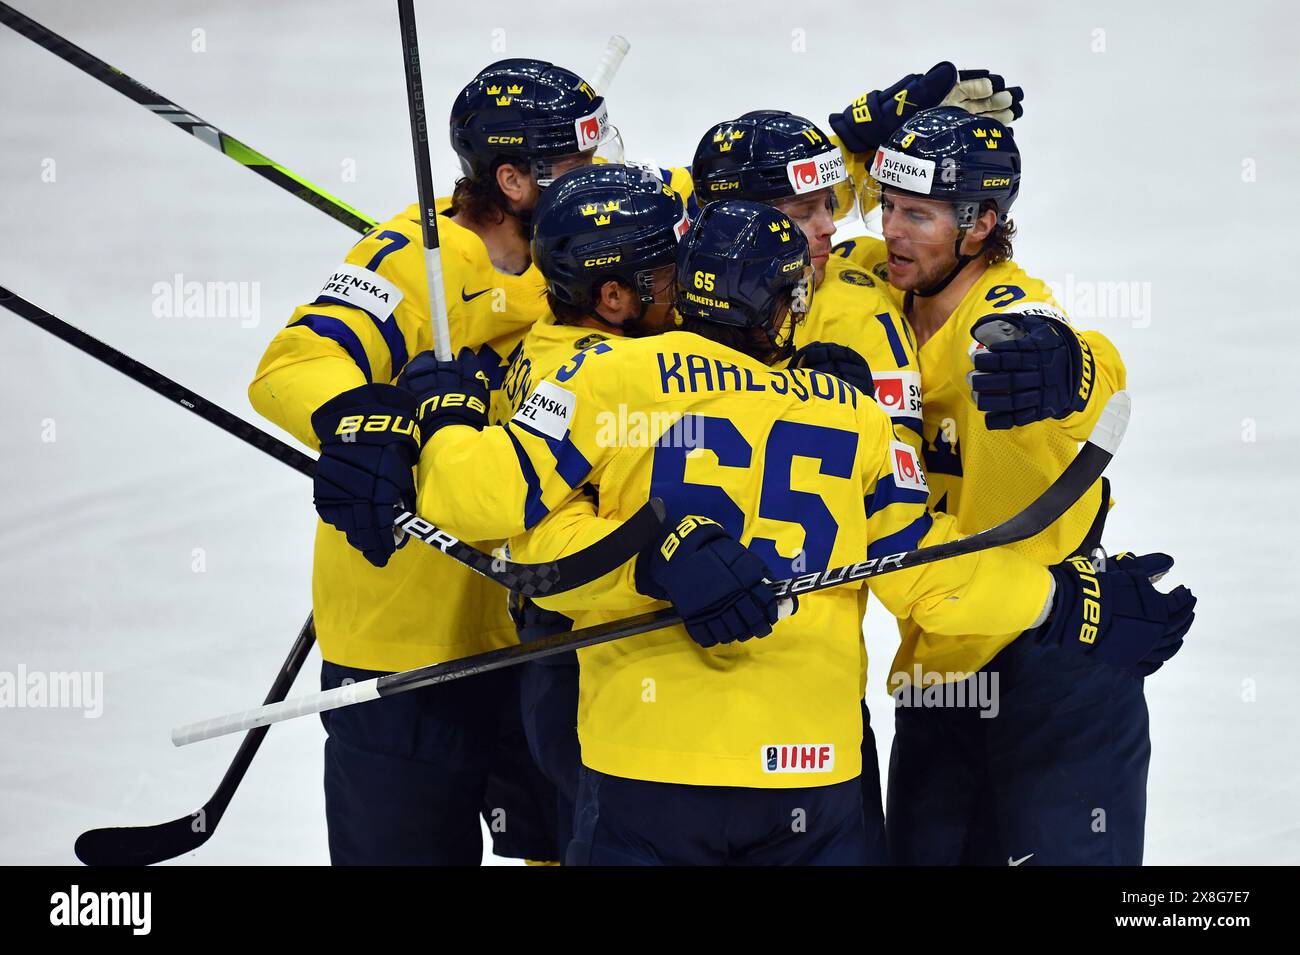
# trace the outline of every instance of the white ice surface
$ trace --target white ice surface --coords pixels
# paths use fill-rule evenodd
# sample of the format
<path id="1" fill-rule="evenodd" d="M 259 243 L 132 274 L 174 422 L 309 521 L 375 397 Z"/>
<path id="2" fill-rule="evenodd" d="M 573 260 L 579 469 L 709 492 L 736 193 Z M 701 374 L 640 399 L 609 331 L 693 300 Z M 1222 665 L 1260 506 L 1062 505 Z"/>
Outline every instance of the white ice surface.
<path id="1" fill-rule="evenodd" d="M 1300 863 L 1297 721 L 1296 534 L 1296 218 L 1300 205 L 1297 15 L 1283 3 L 1086 4 L 1070 10 L 1034 2 L 965 4 L 581 3 L 455 5 L 420 3 L 426 89 L 435 119 L 474 71 L 501 55 L 540 55 L 590 73 L 610 32 L 625 33 L 633 47 L 612 89 L 611 112 L 632 157 L 685 163 L 708 124 L 755 107 L 786 107 L 819 121 L 852 96 L 943 59 L 996 69 L 1028 89 L 1027 115 L 1016 131 L 1025 162 L 1016 257 L 1030 272 L 1060 281 L 1147 283 L 1151 319 L 1073 309 L 1077 323 L 1102 329 L 1126 355 L 1135 416 L 1112 472 L 1119 504 L 1107 529 L 1110 543 L 1177 555 L 1171 582 L 1189 582 L 1200 596 L 1197 623 L 1182 654 L 1148 683 L 1153 738 L 1147 846 L 1148 863 Z M 74 837 L 89 827 L 160 822 L 196 808 L 213 790 L 237 744 L 233 738 L 174 750 L 169 727 L 260 702 L 308 609 L 312 513 L 305 479 L 7 313 L 0 313 L 0 670 L 103 672 L 103 717 L 50 709 L 0 709 L 0 863 L 71 863 Z M 254 422 L 244 390 L 267 340 L 350 246 L 353 234 L 7 29 L 0 28 L 0 282 Z M 378 219 L 404 207 L 415 195 L 395 14 L 391 2 L 18 2 L 26 13 Z M 203 863 L 325 862 L 319 722 L 309 718 L 274 728 L 214 839 L 191 860 Z M 260 320 L 153 317 L 153 286 L 179 273 L 187 280 L 260 282 Z M 882 678 L 897 637 L 878 609 L 868 617 L 873 717 L 884 767 L 892 717 Z M 435 134 L 435 174 L 445 187 L 455 175 L 453 155 Z M 313 655 L 295 689 L 314 689 L 318 667 Z M 44 160 L 54 160 L 55 182 L 41 180 Z"/>

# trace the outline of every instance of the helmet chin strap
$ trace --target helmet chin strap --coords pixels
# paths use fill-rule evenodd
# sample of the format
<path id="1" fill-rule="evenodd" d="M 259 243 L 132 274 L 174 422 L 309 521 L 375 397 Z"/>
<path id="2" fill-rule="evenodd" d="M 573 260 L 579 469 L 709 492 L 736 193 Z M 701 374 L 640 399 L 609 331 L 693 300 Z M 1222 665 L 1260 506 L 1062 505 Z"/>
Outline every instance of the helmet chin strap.
<path id="1" fill-rule="evenodd" d="M 602 325 L 607 328 L 615 330 L 621 333 L 627 324 L 627 321 L 621 324 L 616 324 L 606 319 L 602 316 L 593 308 L 588 310 L 587 316 L 595 320 Z"/>

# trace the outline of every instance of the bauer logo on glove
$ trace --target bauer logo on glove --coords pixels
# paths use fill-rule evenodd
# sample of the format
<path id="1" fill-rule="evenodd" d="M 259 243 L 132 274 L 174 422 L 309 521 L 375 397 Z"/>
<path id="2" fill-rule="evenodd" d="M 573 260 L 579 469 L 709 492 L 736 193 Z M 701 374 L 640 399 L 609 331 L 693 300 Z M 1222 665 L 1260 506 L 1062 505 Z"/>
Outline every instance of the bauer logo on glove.
<path id="1" fill-rule="evenodd" d="M 660 547 L 660 551 L 665 560 L 669 560 L 677 550 L 682 540 L 695 529 L 702 525 L 708 525 L 721 526 L 710 518 L 694 515 L 690 515 L 682 519 L 666 537 Z"/>
<path id="2" fill-rule="evenodd" d="M 374 433 L 391 432 L 401 435 L 418 437 L 414 418 L 383 414 L 374 414 L 370 415 L 350 415 L 340 418 L 334 434 L 343 437 L 360 432 Z"/>

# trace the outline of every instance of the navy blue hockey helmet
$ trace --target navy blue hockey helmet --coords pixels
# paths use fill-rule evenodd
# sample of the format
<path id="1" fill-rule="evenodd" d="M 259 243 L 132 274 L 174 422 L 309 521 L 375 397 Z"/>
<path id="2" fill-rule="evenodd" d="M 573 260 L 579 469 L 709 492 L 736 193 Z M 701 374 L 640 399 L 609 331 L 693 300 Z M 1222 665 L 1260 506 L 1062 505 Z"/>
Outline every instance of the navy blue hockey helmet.
<path id="1" fill-rule="evenodd" d="M 831 188 L 836 220 L 856 210 L 853 184 L 840 151 L 814 122 L 786 111 L 758 110 L 713 126 L 698 143 L 690 169 L 700 203 L 729 198 L 766 202 Z"/>
<path id="2" fill-rule="evenodd" d="M 784 307 L 788 305 L 795 322 L 799 322 L 812 305 L 813 273 L 808 243 L 800 229 L 790 219 L 768 205 L 748 200 L 725 200 L 707 204 L 678 248 L 676 312 L 682 318 L 762 331 L 772 345 L 776 346 Z M 793 328 L 789 337 L 778 347 L 789 346 Z"/>
<path id="3" fill-rule="evenodd" d="M 493 63 L 480 72 L 456 97 L 450 114 L 450 140 L 467 177 L 484 176 L 499 157 L 530 165 L 541 186 L 555 178 L 550 165 L 561 157 L 590 153 L 603 146 L 611 149 L 613 159 L 622 159 L 617 130 L 609 125 L 605 100 L 575 73 L 540 59 L 512 58 Z"/>
<path id="4" fill-rule="evenodd" d="M 1021 159 L 1011 128 L 993 119 L 974 115 L 956 107 L 937 107 L 917 113 L 897 130 L 877 152 L 870 169 L 873 180 L 864 191 L 864 205 L 873 204 L 882 189 L 895 189 L 953 203 L 959 227 L 968 228 L 978 218 L 981 207 L 988 202 L 997 210 L 999 221 L 1004 223 L 1020 187 Z"/>
<path id="5" fill-rule="evenodd" d="M 678 243 L 689 227 L 683 200 L 649 169 L 613 164 L 583 166 L 563 174 L 544 192 L 534 212 L 531 256 L 555 298 L 577 308 L 591 310 L 601 285 L 614 278 L 636 289 L 643 304 L 654 303 L 653 270 L 675 263 Z"/>

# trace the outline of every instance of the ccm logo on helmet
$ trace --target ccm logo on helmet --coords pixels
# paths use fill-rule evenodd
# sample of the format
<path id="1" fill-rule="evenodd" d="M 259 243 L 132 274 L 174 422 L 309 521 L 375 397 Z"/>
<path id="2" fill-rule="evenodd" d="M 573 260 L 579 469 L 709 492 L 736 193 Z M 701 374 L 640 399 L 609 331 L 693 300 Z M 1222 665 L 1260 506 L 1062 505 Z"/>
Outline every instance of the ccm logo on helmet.
<path id="1" fill-rule="evenodd" d="M 518 145 L 524 143 L 524 136 L 491 135 L 487 137 L 488 144 L 501 145 Z"/>
<path id="2" fill-rule="evenodd" d="M 617 263 L 621 260 L 621 254 L 616 254 L 612 255 L 600 256 L 587 259 L 583 262 L 584 267 L 589 267 L 607 265 Z"/>

